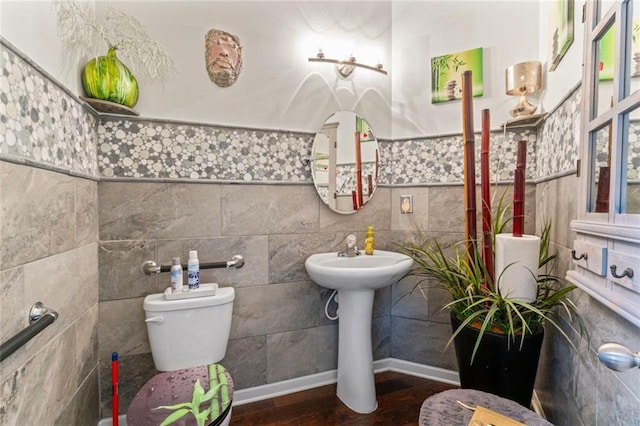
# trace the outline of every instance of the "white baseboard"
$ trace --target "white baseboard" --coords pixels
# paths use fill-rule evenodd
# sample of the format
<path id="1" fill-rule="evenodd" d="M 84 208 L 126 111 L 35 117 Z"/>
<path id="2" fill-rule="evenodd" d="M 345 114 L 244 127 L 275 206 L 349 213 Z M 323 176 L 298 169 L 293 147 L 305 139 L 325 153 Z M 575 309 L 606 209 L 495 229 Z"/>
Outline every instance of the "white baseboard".
<path id="1" fill-rule="evenodd" d="M 234 390 L 233 405 L 236 406 L 310 389 L 330 384 L 336 383 L 337 379 L 337 369 L 310 375 L 297 378 L 235 391 Z M 401 373 L 459 386 L 459 377 L 456 371 L 449 370 L 392 358 L 388 358 L 380 360 L 374 361 L 374 372 L 377 373 L 387 371 L 393 371 Z"/>

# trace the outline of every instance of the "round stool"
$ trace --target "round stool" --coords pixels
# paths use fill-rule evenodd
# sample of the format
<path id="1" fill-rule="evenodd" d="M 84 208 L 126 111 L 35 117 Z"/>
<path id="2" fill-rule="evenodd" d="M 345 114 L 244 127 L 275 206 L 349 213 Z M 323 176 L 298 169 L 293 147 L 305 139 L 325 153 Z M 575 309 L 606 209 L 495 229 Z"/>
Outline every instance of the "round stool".
<path id="1" fill-rule="evenodd" d="M 197 381 L 199 383 L 205 395 L 211 387 L 219 387 L 214 397 L 208 401 L 202 402 L 197 409 L 201 412 L 210 409 L 206 424 L 213 426 L 229 425 L 233 390 L 233 383 L 230 375 L 221 364 L 212 364 L 182 370 L 165 372 L 156 375 L 147 382 L 138 392 L 131 403 L 127 412 L 127 426 L 156 426 L 162 423 L 166 418 L 184 407 L 174 408 L 157 408 L 163 406 L 174 406 L 178 404 L 192 402 Z M 183 415 L 174 424 L 182 426 L 198 425 L 192 412 L 186 412 L 182 411 Z M 186 407 L 188 411 L 192 407 Z"/>
<path id="2" fill-rule="evenodd" d="M 554 426 L 534 412 L 513 401 L 488 393 L 471 389 L 453 389 L 436 394 L 426 399 L 421 406 L 419 421 L 420 426 L 467 426 L 474 412 L 456 403 L 459 401 L 471 407 L 481 406 L 530 426 Z"/>

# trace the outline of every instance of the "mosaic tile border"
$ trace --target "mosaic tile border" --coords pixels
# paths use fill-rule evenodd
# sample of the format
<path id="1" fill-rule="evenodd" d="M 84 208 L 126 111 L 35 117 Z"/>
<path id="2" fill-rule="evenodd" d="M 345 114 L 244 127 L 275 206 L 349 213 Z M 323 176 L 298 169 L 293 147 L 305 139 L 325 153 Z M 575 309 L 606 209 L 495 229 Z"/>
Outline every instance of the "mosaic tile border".
<path id="1" fill-rule="evenodd" d="M 536 179 L 542 179 L 554 176 L 570 171 L 576 171 L 576 161 L 579 156 L 579 141 L 576 137 L 576 126 L 579 126 L 581 99 L 581 92 L 579 88 L 571 93 L 544 121 L 539 129 L 539 144 L 537 148 Z"/>
<path id="2" fill-rule="evenodd" d="M 98 154 L 98 166 L 102 177 L 149 178 L 173 179 L 177 178 L 255 182 L 285 181 L 290 182 L 311 182 L 311 172 L 308 166 L 303 165 L 302 159 L 310 156 L 314 134 L 222 127 L 207 125 L 185 124 L 148 120 L 110 119 L 101 121 L 98 126 L 99 149 Z"/>
<path id="3" fill-rule="evenodd" d="M 238 128 L 192 123 L 110 116 L 94 116 L 87 107 L 29 61 L 13 51 L 13 47 L 0 38 L 0 158 L 23 159 L 72 172 L 108 179 L 174 179 L 224 182 L 289 183 L 312 183 L 310 167 L 301 160 L 310 155 L 314 135 L 310 133 Z M 516 141 L 523 139 L 528 140 L 527 175 L 528 179 L 541 179 L 574 170 L 578 144 L 574 134 L 580 103 L 580 91 L 576 89 L 544 122 L 540 128 L 509 129 L 492 133 L 491 169 L 495 171 L 492 180 L 511 181 L 515 167 Z M 462 183 L 462 135 L 451 135 L 400 140 L 379 140 L 381 161 L 379 184 L 390 186 L 457 184 Z M 478 142 L 475 157 L 480 159 Z"/>
<path id="4" fill-rule="evenodd" d="M 454 136 L 414 139 L 394 142 L 390 148 L 390 156 L 393 169 L 393 185 L 422 184 L 427 183 L 436 184 L 454 184 L 463 182 L 463 141 L 462 136 Z M 492 172 L 491 179 L 499 182 L 512 180 L 516 162 L 517 140 L 527 140 L 527 163 L 526 174 L 529 179 L 535 177 L 537 134 L 535 129 L 523 129 L 518 131 L 492 132 L 490 146 L 490 168 Z M 476 148 L 475 152 L 476 164 L 480 162 L 480 135 L 476 135 Z M 480 168 L 476 167 L 476 175 L 479 180 Z"/>
<path id="5" fill-rule="evenodd" d="M 39 164 L 77 174 L 97 177 L 97 119 L 85 109 L 79 101 L 62 89 L 51 77 L 16 53 L 4 39 L 0 38 L 0 158 L 19 160 L 23 162 Z"/>

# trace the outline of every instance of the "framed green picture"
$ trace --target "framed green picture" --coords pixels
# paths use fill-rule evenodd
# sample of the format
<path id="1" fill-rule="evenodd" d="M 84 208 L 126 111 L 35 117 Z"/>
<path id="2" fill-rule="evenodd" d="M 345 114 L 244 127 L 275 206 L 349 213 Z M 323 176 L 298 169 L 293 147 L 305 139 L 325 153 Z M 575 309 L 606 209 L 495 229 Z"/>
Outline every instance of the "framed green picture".
<path id="1" fill-rule="evenodd" d="M 574 38 L 574 0 L 554 0 L 552 4 L 549 19 L 549 41 L 550 45 L 549 71 L 555 70 L 573 42 Z"/>
<path id="2" fill-rule="evenodd" d="M 462 75 L 465 71 L 472 70 L 472 80 L 473 96 L 478 97 L 483 95 L 483 47 L 473 49 L 444 55 L 431 58 L 431 80 L 432 102 L 434 104 L 460 99 L 462 96 Z"/>

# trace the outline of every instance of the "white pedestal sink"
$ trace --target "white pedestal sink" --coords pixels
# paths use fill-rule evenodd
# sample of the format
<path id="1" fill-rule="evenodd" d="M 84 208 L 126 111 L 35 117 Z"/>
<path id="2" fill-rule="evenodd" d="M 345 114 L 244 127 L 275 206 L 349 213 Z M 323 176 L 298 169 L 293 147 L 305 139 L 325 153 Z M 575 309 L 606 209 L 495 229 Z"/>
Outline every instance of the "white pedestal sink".
<path id="1" fill-rule="evenodd" d="M 337 253 L 320 253 L 309 256 L 305 262 L 305 267 L 312 280 L 318 285 L 338 291 L 339 315 L 339 332 L 337 396 L 351 409 L 359 413 L 369 413 L 375 411 L 377 407 L 373 369 L 373 360 L 371 344 L 371 328 L 373 303 L 375 290 L 396 283 L 409 271 L 413 264 L 413 260 L 404 254 L 379 250 L 375 250 L 373 255 L 360 254 L 354 257 L 339 257 Z"/>

